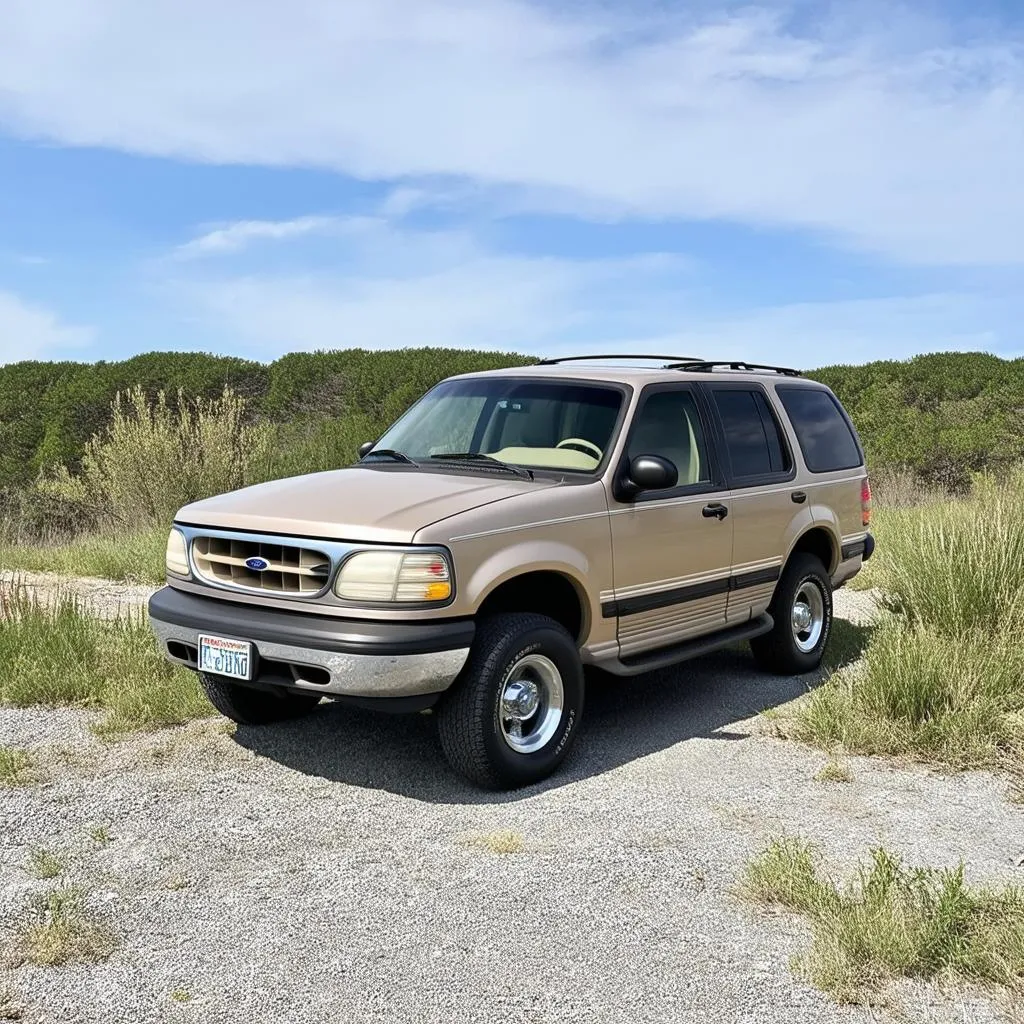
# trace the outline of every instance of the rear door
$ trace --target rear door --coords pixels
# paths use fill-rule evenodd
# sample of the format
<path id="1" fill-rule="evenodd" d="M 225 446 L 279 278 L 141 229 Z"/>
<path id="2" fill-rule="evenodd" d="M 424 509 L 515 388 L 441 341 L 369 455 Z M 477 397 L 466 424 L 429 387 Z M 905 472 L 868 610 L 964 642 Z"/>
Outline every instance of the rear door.
<path id="1" fill-rule="evenodd" d="M 863 554 L 866 529 L 863 489 L 867 478 L 863 451 L 852 423 L 835 396 L 820 384 L 794 384 L 776 385 L 776 391 L 794 432 L 808 472 L 804 488 L 809 496 L 809 505 L 816 523 L 830 526 L 841 539 L 843 561 L 858 559 Z"/>
<path id="2" fill-rule="evenodd" d="M 705 385 L 714 415 L 716 434 L 732 498 L 732 515 L 734 522 L 733 552 L 727 620 L 731 624 L 741 623 L 766 611 L 782 569 L 784 557 L 793 541 L 812 521 L 808 503 L 794 484 L 796 469 L 789 441 L 766 389 L 758 382 L 713 382 Z"/>
<path id="3" fill-rule="evenodd" d="M 614 560 L 614 597 L 603 606 L 603 614 L 617 616 L 620 654 L 624 657 L 676 643 L 680 640 L 724 628 L 732 553 L 733 529 L 729 497 L 710 437 L 711 423 L 704 397 L 691 384 L 650 384 L 641 394 L 617 475 L 621 478 L 630 460 L 640 455 L 658 455 L 674 463 L 680 476 L 676 487 L 627 498 L 613 487 L 609 502 Z"/>

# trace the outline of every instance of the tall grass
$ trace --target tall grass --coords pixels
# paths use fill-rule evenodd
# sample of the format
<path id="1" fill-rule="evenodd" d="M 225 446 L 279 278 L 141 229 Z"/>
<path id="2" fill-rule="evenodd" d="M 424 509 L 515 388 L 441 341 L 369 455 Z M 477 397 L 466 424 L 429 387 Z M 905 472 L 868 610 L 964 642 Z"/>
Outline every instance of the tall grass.
<path id="1" fill-rule="evenodd" d="M 887 612 L 873 633 L 861 662 L 841 671 L 815 693 L 800 712 L 793 731 L 800 739 L 871 753 L 897 754 L 941 762 L 956 768 L 1000 764 L 1024 772 L 1024 649 L 1018 640 L 1024 630 L 1024 473 L 1001 482 L 980 478 L 969 497 L 886 512 L 881 518 L 873 574 Z"/>
<path id="2" fill-rule="evenodd" d="M 102 734 L 172 725 L 213 714 L 193 673 L 170 665 L 160 654 L 142 615 L 127 615 L 114 620 L 98 620 L 70 596 L 62 596 L 47 606 L 17 590 L 0 590 L 0 702 L 16 706 L 65 705 L 102 709 L 107 714 L 94 728 Z"/>
<path id="3" fill-rule="evenodd" d="M 872 851 L 870 864 L 861 867 L 853 880 L 841 886 L 822 874 L 814 848 L 799 839 L 787 838 L 775 841 L 748 866 L 740 892 L 749 899 L 807 916 L 814 934 L 810 950 L 796 961 L 796 968 L 813 983 L 843 999 L 858 998 L 865 988 L 873 988 L 894 977 L 947 978 L 1016 988 L 1024 984 L 1024 892 L 1017 888 L 971 888 L 965 883 L 963 867 L 945 870 L 906 867 L 900 858 L 881 848 Z"/>
<path id="4" fill-rule="evenodd" d="M 53 572 L 71 576 L 98 577 L 132 583 L 157 584 L 163 581 L 168 525 L 133 533 L 92 533 L 59 542 L 41 543 L 0 543 L 0 568 L 28 571 Z"/>

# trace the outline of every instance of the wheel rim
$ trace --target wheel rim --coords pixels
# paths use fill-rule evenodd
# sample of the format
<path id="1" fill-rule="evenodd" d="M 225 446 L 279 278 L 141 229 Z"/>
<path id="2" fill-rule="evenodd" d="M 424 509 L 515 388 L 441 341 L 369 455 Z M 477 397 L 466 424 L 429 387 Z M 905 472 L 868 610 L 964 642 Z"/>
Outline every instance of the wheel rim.
<path id="1" fill-rule="evenodd" d="M 825 623 L 825 601 L 823 593 L 817 583 L 811 580 L 805 580 L 798 589 L 791 612 L 791 627 L 796 646 L 802 653 L 809 653 L 815 649 L 821 639 Z"/>
<path id="2" fill-rule="evenodd" d="M 528 754 L 539 750 L 551 740 L 557 731 L 562 718 L 564 703 L 564 689 L 561 675 L 556 665 L 544 655 L 530 654 L 517 661 L 506 675 L 499 701 L 498 714 L 502 736 L 507 745 L 517 753 Z"/>

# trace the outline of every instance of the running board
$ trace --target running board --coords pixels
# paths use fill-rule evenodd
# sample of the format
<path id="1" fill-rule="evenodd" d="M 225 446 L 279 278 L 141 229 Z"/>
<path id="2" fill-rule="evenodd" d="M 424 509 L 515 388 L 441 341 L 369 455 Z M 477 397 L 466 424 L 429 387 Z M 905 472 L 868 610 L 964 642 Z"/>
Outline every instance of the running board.
<path id="1" fill-rule="evenodd" d="M 718 650 L 738 642 L 749 640 L 770 632 L 775 624 L 770 614 L 764 613 L 756 619 L 670 647 L 600 663 L 600 667 L 613 675 L 624 676 L 634 676 L 677 664 Z"/>

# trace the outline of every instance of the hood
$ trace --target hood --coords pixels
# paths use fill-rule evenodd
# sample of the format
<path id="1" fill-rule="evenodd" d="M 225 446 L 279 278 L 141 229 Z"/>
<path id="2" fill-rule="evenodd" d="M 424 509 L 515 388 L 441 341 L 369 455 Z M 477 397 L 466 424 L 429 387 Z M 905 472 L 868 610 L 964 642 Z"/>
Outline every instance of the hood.
<path id="1" fill-rule="evenodd" d="M 417 531 L 450 516 L 491 503 L 559 485 L 557 481 L 521 479 L 501 474 L 450 472 L 389 466 L 372 468 L 359 466 L 262 483 L 190 504 L 180 510 L 175 520 L 183 524 L 342 540 L 390 543 L 410 543 Z"/>

